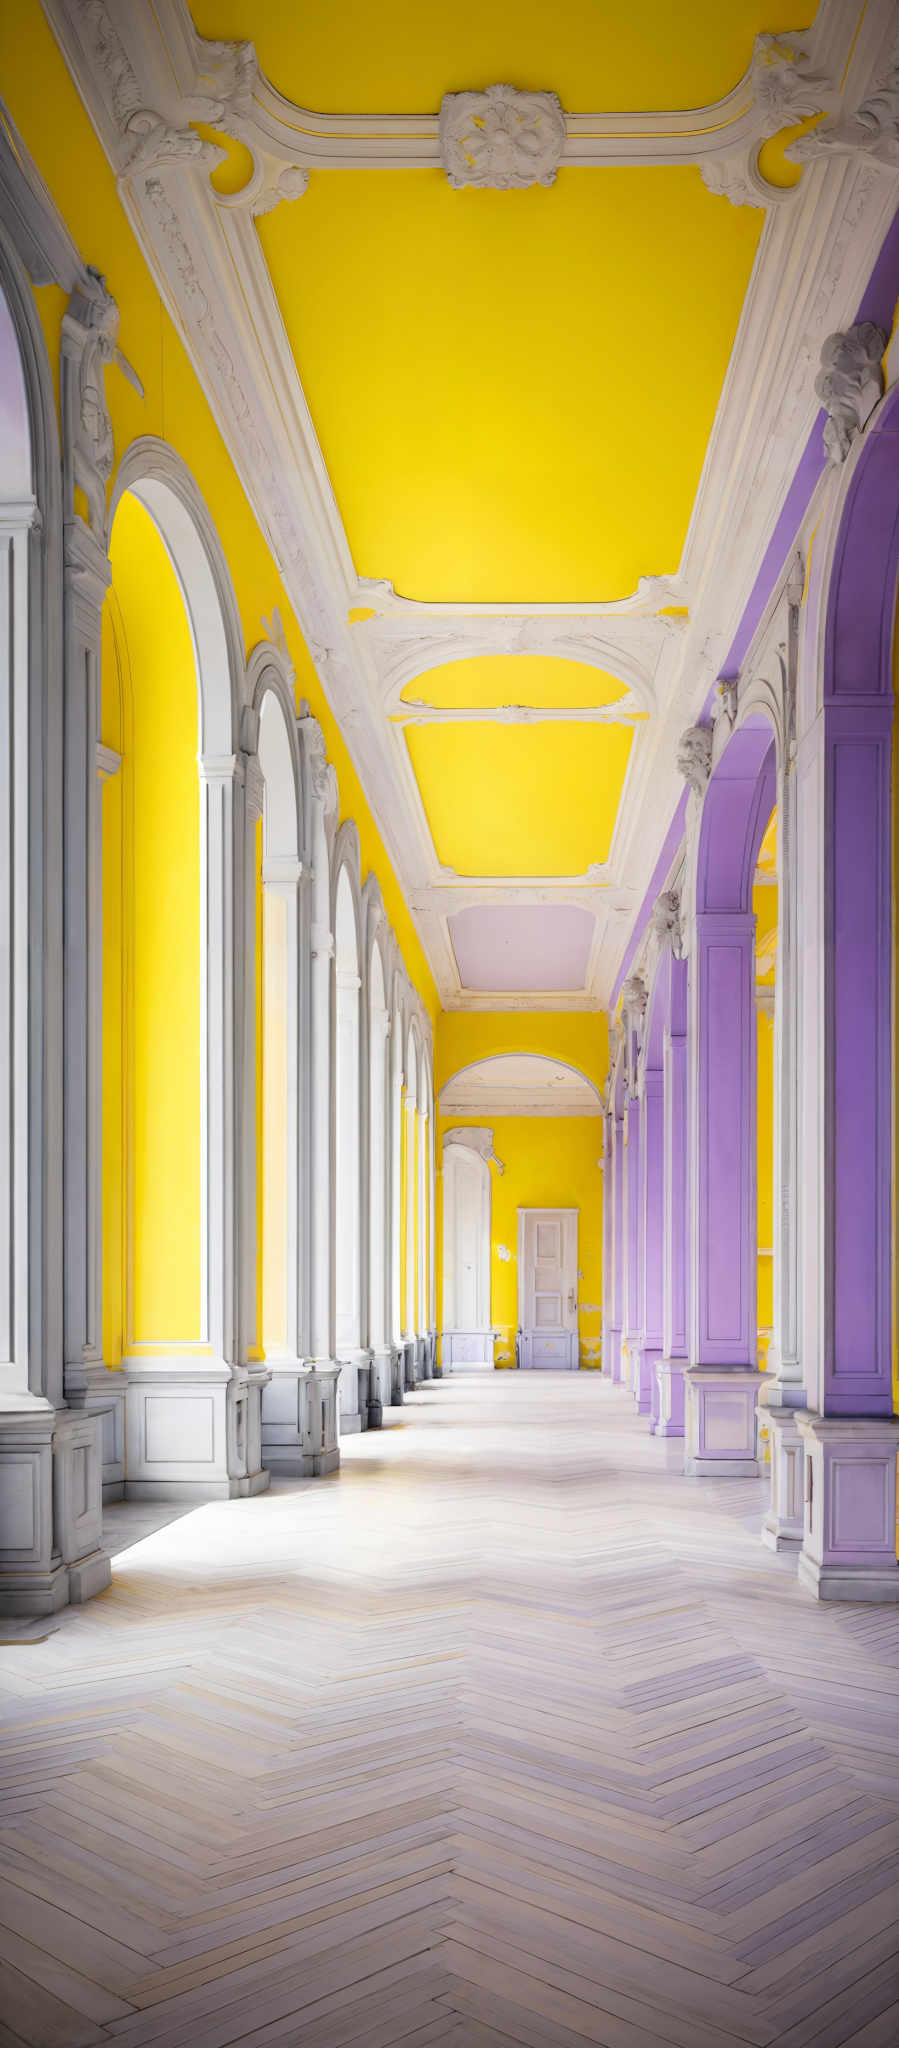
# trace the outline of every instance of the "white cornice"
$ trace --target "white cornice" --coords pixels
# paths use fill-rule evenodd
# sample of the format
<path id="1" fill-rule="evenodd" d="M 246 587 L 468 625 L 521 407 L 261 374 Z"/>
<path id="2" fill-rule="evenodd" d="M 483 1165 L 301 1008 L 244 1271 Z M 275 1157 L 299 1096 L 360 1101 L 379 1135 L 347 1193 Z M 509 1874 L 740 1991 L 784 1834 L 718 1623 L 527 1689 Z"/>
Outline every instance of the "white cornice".
<path id="1" fill-rule="evenodd" d="M 183 0 L 137 9 L 127 0 L 44 0 L 45 8 L 119 182 L 122 198 L 169 310 L 185 342 L 279 569 L 416 923 L 445 1008 L 594 1007 L 608 997 L 629 932 L 633 904 L 642 900 L 682 786 L 675 767 L 676 737 L 696 718 L 736 629 L 818 407 L 814 383 L 823 338 L 851 323 L 896 201 L 896 172 L 862 152 L 815 160 L 792 191 L 761 191 L 755 160 L 759 143 L 809 91 L 833 119 L 857 108 L 884 70 L 894 11 L 890 0 L 870 0 L 861 22 L 843 0 L 822 0 L 814 31 L 758 48 L 746 80 L 715 107 L 672 115 L 567 115 L 562 164 L 699 162 L 712 177 L 722 157 L 769 207 L 679 566 L 665 563 L 620 605 L 426 604 L 400 599 L 388 584 L 358 578 L 254 224 L 254 215 L 301 189 L 304 169 L 352 163 L 438 164 L 437 117 L 324 117 L 294 109 L 261 77 L 249 45 L 201 45 Z M 586 875 L 552 882 L 550 891 L 594 889 L 598 924 L 589 991 L 577 997 L 471 997 L 461 991 L 445 919 L 473 889 L 520 891 L 494 900 L 548 900 L 546 878 L 458 878 L 439 867 L 400 721 L 416 722 L 423 707 L 401 705 L 401 689 L 428 669 L 476 653 L 553 653 L 617 673 L 647 718 L 637 725 L 609 858 Z M 198 119 L 242 139 L 257 158 L 249 187 L 233 201 L 217 199 L 206 175 L 219 154 L 190 127 Z M 659 617 L 666 606 L 685 606 L 689 620 Z M 347 613 L 356 608 L 374 615 L 351 626 Z"/>

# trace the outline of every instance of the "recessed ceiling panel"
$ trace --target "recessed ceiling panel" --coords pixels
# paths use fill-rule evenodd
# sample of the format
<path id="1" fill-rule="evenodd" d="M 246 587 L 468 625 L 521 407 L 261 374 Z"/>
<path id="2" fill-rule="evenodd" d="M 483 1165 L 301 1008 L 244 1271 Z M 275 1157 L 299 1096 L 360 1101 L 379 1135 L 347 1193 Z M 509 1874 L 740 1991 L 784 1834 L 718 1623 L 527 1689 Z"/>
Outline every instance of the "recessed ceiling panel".
<path id="1" fill-rule="evenodd" d="M 633 736 L 633 729 L 618 725 L 578 724 L 505 725 L 461 722 L 407 728 L 407 744 L 439 860 L 461 875 L 552 876 L 583 874 L 592 863 L 607 859 Z"/>
<path id="2" fill-rule="evenodd" d="M 494 708 L 510 704 L 541 708 L 584 708 L 611 704 L 626 694 L 626 686 L 616 677 L 585 663 L 538 655 L 480 656 L 430 669 L 410 682 L 401 693 L 404 702 L 421 702 L 440 708 Z"/>
<path id="3" fill-rule="evenodd" d="M 728 92 L 746 69 L 757 32 L 798 30 L 814 19 L 814 0 L 679 0 L 645 0 L 633 8 L 584 0 L 460 0 L 450 7 L 400 0 L 252 0 L 192 0 L 193 19 L 205 37 L 236 39 L 252 34 L 264 70 L 279 90 L 302 106 L 322 111 L 403 113 L 436 112 L 443 93 L 508 80 L 520 88 L 553 89 L 571 111 L 702 106 Z"/>
<path id="4" fill-rule="evenodd" d="M 473 905 L 449 917 L 450 934 L 463 987 L 472 991 L 576 991 L 584 988 L 595 923 L 592 912 L 577 905 Z"/>
<path id="5" fill-rule="evenodd" d="M 454 191 L 437 169 L 313 172 L 304 197 L 258 220 L 258 230 L 357 569 L 364 576 L 390 579 L 404 597 L 426 600 L 574 602 L 621 599 L 634 592 L 641 574 L 676 572 L 765 213 L 708 193 L 697 167 L 667 167 L 563 169 L 551 189 Z"/>

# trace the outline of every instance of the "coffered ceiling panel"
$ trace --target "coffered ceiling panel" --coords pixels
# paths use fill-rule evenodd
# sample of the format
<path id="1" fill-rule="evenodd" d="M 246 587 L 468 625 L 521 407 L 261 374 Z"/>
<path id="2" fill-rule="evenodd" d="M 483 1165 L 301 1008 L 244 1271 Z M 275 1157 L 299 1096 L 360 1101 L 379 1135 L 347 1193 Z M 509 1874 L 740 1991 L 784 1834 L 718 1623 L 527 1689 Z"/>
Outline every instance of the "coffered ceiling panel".
<path id="1" fill-rule="evenodd" d="M 413 113 L 437 109 L 443 93 L 508 78 L 520 87 L 553 89 L 567 108 L 697 107 L 727 94 L 745 71 L 757 32 L 800 29 L 814 19 L 814 1 L 694 0 L 673 7 L 670 0 L 642 0 L 638 8 L 613 0 L 477 0 L 342 0 L 194 0 L 193 18 L 204 37 L 254 37 L 262 67 L 281 92 L 301 106 L 339 113 L 343 111 Z"/>
<path id="2" fill-rule="evenodd" d="M 407 743 L 439 860 L 464 876 L 577 876 L 608 856 L 633 736 L 631 728 L 618 726 L 551 723 L 534 726 L 461 723 L 410 728 Z"/>
<path id="3" fill-rule="evenodd" d="M 595 1007 L 609 1000 L 684 788 L 677 767 L 679 734 L 719 702 L 715 690 L 820 409 L 815 384 L 825 337 L 853 323 L 891 217 L 890 177 L 840 140 L 894 66 L 895 0 L 647 0 L 626 9 L 613 0 L 379 0 L 158 0 L 42 0 L 115 173 L 123 201 L 212 402 L 405 893 L 446 1008 Z"/>
<path id="4" fill-rule="evenodd" d="M 425 601 L 588 602 L 627 599 L 644 573 L 676 573 L 764 217 L 707 191 L 696 166 L 562 169 L 550 189 L 457 191 L 432 170 L 313 172 L 303 199 L 259 219 L 259 235 L 356 568 L 362 576 L 390 579 L 401 596 Z"/>
<path id="5" fill-rule="evenodd" d="M 596 922 L 591 912 L 579 906 L 561 903 L 556 905 L 470 906 L 449 917 L 449 931 L 462 986 L 473 991 L 495 990 L 507 993 L 526 989 L 572 991 L 584 990 Z"/>

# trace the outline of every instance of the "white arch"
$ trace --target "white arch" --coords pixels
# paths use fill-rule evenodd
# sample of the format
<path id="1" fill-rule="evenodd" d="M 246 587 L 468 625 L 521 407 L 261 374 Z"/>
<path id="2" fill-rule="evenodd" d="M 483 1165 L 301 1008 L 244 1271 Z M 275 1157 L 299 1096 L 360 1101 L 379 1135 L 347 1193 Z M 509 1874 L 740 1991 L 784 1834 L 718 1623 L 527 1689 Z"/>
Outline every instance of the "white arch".
<path id="1" fill-rule="evenodd" d="M 581 1069 L 567 1061 L 543 1053 L 498 1054 L 464 1064 L 445 1080 L 440 1092 L 440 1110 L 447 1115 L 539 1115 L 548 1116 L 577 1115 L 601 1116 L 602 1098 L 599 1088 Z"/>

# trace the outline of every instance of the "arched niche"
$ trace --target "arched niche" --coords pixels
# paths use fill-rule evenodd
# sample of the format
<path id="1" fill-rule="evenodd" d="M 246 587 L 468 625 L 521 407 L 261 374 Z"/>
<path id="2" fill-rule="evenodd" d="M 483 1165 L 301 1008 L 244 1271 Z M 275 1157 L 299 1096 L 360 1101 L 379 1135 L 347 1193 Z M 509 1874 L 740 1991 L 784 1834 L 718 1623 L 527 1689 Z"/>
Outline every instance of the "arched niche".
<path id="1" fill-rule="evenodd" d="M 257 1345 L 257 1287 L 254 888 L 255 830 L 263 800 L 252 711 L 247 702 L 242 629 L 230 574 L 210 513 L 183 462 L 164 443 L 148 438 L 129 448 L 118 471 L 111 513 L 111 554 L 115 579 L 116 530 L 129 507 L 138 513 L 166 558 L 180 596 L 190 657 L 170 706 L 173 723 L 145 760 L 145 788 L 161 791 L 159 836 L 169 864 L 158 869 L 172 888 L 183 865 L 182 888 L 173 900 L 170 969 L 179 968 L 184 1011 L 180 1040 L 166 1075 L 173 1154 L 169 1168 L 196 1182 L 196 1221 L 178 1235 L 197 1245 L 197 1313 L 179 1326 L 161 1280 L 142 1302 L 133 1275 L 143 1251 L 137 1201 L 131 1235 L 133 1300 L 141 1312 L 125 1354 L 129 1493 L 151 1495 L 161 1481 L 175 1498 L 179 1488 L 214 1497 L 258 1491 L 268 1480 L 261 1468 L 261 1389 L 265 1377 Z M 153 957 L 149 1008 L 139 988 L 143 911 L 132 924 L 135 993 L 142 1035 L 165 996 L 166 960 L 161 940 Z M 135 1087 L 128 1139 L 140 1147 L 154 1106 L 153 1091 Z M 152 912 L 153 846 L 144 846 L 144 900 Z M 175 1100 L 179 1081 L 191 1099 L 179 1117 Z M 169 846 L 161 814 L 162 796 L 168 797 Z M 127 744 L 122 769 L 126 808 L 129 766 Z M 178 1203 L 170 1203 L 169 1228 L 177 1228 Z M 133 682 L 139 648 L 128 648 Z M 153 1224 L 160 1242 L 167 1223 L 164 1216 Z M 160 653 L 160 677 L 172 681 Z"/>
<path id="2" fill-rule="evenodd" d="M 443 1133 L 443 1298 L 442 1353 L 444 1369 L 493 1365 L 494 1343 L 491 1315 L 491 1184 L 492 1130 L 467 1126 Z"/>

